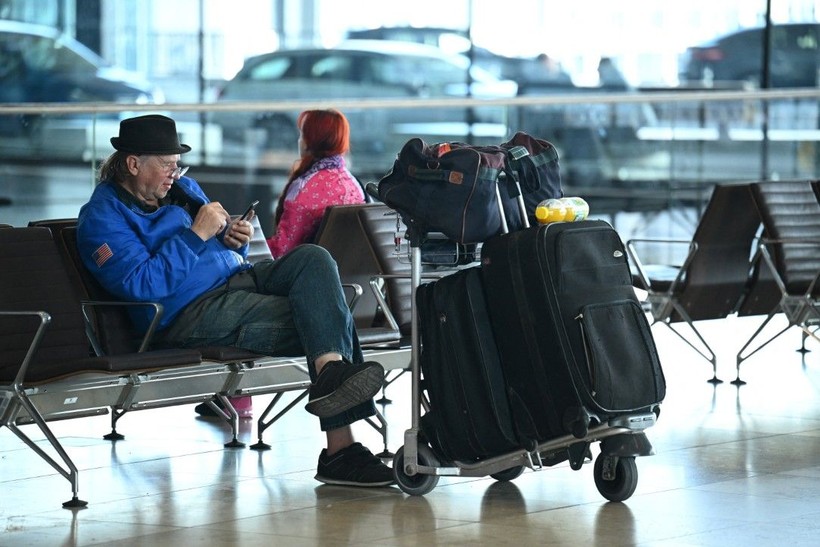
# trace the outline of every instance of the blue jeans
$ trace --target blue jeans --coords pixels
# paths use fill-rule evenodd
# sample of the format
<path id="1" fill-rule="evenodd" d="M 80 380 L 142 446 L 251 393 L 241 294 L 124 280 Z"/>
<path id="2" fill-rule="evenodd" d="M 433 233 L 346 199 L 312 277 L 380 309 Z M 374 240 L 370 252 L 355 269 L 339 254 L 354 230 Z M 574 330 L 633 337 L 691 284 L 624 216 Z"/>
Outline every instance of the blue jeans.
<path id="1" fill-rule="evenodd" d="M 169 327 L 158 335 L 158 342 L 168 346 L 192 348 L 215 345 L 233 346 L 269 356 L 306 356 L 311 382 L 316 380 L 315 358 L 326 353 L 337 353 L 357 364 L 363 360 L 352 316 L 346 302 L 335 261 L 323 247 L 307 244 L 298 247 L 275 261 L 261 261 L 251 269 L 231 277 L 226 284 L 207 293 L 185 308 Z M 370 400 L 336 416 L 320 419 L 321 430 L 325 431 L 338 428 L 375 414 L 375 404 Z"/>

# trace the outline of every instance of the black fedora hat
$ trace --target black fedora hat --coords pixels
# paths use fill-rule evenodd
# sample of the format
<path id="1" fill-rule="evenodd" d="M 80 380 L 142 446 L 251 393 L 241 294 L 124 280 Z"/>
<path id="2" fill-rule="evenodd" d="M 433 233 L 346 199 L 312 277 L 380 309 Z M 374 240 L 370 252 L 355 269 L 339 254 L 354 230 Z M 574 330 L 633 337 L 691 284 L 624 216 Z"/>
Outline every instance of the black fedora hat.
<path id="1" fill-rule="evenodd" d="M 143 154 L 166 155 L 187 153 L 191 150 L 190 146 L 180 143 L 174 120 L 163 115 L 146 115 L 122 120 L 119 129 L 119 136 L 110 138 L 111 143 L 116 150 L 136 154 Z"/>

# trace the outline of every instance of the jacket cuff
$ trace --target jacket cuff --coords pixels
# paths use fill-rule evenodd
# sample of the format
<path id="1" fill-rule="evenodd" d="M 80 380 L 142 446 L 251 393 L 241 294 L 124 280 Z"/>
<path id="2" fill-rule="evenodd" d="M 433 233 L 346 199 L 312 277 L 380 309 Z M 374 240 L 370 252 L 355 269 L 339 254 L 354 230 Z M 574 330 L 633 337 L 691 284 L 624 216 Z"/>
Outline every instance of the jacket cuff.
<path id="1" fill-rule="evenodd" d="M 183 240 L 196 255 L 201 254 L 204 250 L 206 246 L 206 242 L 202 240 L 199 236 L 195 234 L 192 230 L 188 229 L 183 232 L 181 236 Z"/>

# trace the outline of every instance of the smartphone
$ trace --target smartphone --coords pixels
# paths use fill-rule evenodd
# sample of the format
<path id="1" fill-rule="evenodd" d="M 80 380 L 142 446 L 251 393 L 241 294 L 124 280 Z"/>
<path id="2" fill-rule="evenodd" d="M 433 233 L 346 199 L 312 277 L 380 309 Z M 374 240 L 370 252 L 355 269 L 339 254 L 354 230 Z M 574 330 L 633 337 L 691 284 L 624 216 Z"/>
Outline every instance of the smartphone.
<path id="1" fill-rule="evenodd" d="M 255 211 L 255 207 L 259 204 L 259 200 L 256 200 L 251 203 L 243 214 L 238 220 L 247 220 L 252 211 Z"/>
<path id="2" fill-rule="evenodd" d="M 248 207 L 241 217 L 235 221 L 228 222 L 219 234 L 216 234 L 220 237 L 224 237 L 224 236 L 231 225 L 235 222 L 242 220 L 247 220 L 250 215 L 252 211 L 255 211 L 255 207 L 259 204 L 259 200 L 254 200 Z"/>

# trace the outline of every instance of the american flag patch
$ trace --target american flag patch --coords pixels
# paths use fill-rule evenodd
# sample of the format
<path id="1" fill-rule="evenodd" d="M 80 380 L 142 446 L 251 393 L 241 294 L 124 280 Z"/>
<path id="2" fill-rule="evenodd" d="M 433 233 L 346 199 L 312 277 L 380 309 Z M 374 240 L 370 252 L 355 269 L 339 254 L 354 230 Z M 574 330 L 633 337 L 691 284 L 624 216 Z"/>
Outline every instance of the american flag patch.
<path id="1" fill-rule="evenodd" d="M 96 250 L 92 254 L 92 258 L 95 262 L 98 267 L 102 267 L 107 260 L 113 256 L 113 253 L 108 244 L 104 243 Z"/>

